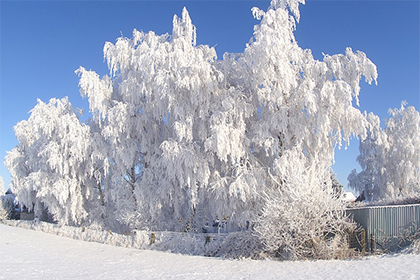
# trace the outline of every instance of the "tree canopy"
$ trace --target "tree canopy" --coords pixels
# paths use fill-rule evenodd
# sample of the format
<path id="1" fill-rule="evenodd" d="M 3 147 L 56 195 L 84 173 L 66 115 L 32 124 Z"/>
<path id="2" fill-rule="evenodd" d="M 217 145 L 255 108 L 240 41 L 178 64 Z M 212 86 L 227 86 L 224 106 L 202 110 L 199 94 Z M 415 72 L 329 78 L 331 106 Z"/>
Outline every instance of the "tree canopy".
<path id="1" fill-rule="evenodd" d="M 406 103 L 402 102 L 400 109 L 390 109 L 389 113 L 391 117 L 385 121 L 385 128 L 381 127 L 379 118 L 372 113 L 368 114 L 368 133 L 367 137 L 361 140 L 359 146 L 360 154 L 357 159 L 363 169 L 358 173 L 354 169 L 349 176 L 349 186 L 361 193 L 369 200 L 385 199 L 390 200 L 418 197 L 420 190 L 420 113 L 412 106 L 406 107 Z"/>

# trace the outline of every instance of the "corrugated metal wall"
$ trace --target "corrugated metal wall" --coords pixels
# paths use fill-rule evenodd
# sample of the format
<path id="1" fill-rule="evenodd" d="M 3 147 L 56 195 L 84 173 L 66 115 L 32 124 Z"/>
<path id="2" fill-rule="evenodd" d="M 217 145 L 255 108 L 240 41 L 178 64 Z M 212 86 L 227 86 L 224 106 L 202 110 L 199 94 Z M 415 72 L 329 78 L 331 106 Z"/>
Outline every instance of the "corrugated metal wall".
<path id="1" fill-rule="evenodd" d="M 367 251 L 374 250 L 395 251 L 409 244 L 411 238 L 416 231 L 420 230 L 420 204 L 412 204 L 414 205 L 382 206 L 347 209 L 347 214 L 365 230 L 365 242 Z"/>

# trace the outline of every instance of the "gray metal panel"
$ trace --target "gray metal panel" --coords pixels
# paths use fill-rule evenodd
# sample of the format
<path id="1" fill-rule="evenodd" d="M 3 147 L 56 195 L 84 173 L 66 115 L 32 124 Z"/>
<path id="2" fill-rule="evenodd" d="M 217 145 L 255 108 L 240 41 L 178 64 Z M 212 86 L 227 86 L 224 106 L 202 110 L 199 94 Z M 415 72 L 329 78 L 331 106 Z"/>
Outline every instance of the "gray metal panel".
<path id="1" fill-rule="evenodd" d="M 366 207 L 362 208 L 348 209 L 347 212 L 353 219 L 365 229 L 366 233 L 366 243 L 368 248 L 387 250 L 394 251 L 408 244 L 410 240 L 407 238 L 420 228 L 420 204 L 414 204 L 412 205 L 386 206 Z"/>

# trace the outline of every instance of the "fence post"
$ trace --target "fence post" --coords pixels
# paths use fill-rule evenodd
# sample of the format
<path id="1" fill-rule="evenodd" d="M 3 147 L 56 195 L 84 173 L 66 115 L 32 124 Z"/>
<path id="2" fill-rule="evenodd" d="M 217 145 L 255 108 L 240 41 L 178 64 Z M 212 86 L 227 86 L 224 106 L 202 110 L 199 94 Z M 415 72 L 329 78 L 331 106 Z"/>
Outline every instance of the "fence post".
<path id="1" fill-rule="evenodd" d="M 361 251 L 365 253 L 368 249 L 367 247 L 366 232 L 364 228 L 363 228 L 361 232 Z"/>
<path id="2" fill-rule="evenodd" d="M 374 249 L 373 247 L 374 245 L 373 244 L 374 242 L 373 235 L 371 232 L 370 237 L 370 250 L 372 254 Z"/>
<path id="3" fill-rule="evenodd" d="M 151 233 L 150 245 L 155 243 L 155 233 Z"/>

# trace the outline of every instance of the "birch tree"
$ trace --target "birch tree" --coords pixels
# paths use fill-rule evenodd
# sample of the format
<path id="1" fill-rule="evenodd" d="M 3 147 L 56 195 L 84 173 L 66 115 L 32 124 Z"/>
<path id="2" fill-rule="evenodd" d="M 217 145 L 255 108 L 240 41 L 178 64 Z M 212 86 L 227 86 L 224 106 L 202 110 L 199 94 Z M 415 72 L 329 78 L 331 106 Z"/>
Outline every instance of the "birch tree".
<path id="1" fill-rule="evenodd" d="M 117 193 L 121 193 L 128 189 L 132 192 L 130 196 L 133 201 L 130 211 L 138 212 L 135 219 L 145 222 L 147 226 L 178 228 L 193 215 L 198 203 L 200 190 L 208 185 L 209 169 L 204 151 L 203 142 L 208 136 L 208 120 L 212 95 L 218 95 L 218 82 L 224 78 L 212 63 L 216 57 L 215 49 L 205 46 L 196 46 L 196 34 L 187 10 L 183 9 L 182 18 L 174 17 L 172 34 L 157 35 L 153 32 L 146 33 L 134 30 L 132 39 L 119 38 L 115 44 L 105 43 L 104 54 L 111 73 L 100 79 L 96 73 L 79 68 L 81 94 L 89 99 L 90 107 L 102 129 L 102 133 L 109 143 L 112 152 L 110 157 L 116 170 L 112 175 L 119 177 Z"/>
<path id="2" fill-rule="evenodd" d="M 87 206 L 94 208 L 98 193 L 94 187 L 96 183 L 91 162 L 90 137 L 89 127 L 81 123 L 77 114 L 67 98 L 59 99 L 52 98 L 47 104 L 39 100 L 37 104 L 31 111 L 29 119 L 19 122 L 14 128 L 19 144 L 6 155 L 5 164 L 11 172 L 13 191 L 17 196 L 19 202 L 35 212 L 36 216 L 40 217 L 45 206 L 60 223 L 79 225 L 88 219 Z"/>
<path id="3" fill-rule="evenodd" d="M 345 235 L 348 225 L 343 210 L 343 205 L 331 186 L 331 166 L 334 160 L 334 149 L 348 143 L 351 135 L 364 136 L 366 132 L 366 121 L 364 116 L 352 103 L 358 104 L 360 89 L 360 81 L 363 75 L 368 83 L 376 81 L 377 76 L 376 67 L 363 52 L 347 48 L 345 54 L 325 55 L 323 61 L 314 60 L 310 50 L 302 50 L 296 42 L 293 32 L 299 19 L 298 1 L 272 1 L 266 13 L 254 7 L 254 15 L 262 21 L 255 28 L 254 37 L 240 58 L 236 59 L 243 67 L 250 77 L 246 86 L 254 107 L 259 112 L 249 119 L 248 133 L 253 153 L 263 163 L 266 181 L 265 187 L 262 191 L 265 197 L 261 215 L 257 220 L 256 230 L 269 249 L 292 258 L 312 257 L 321 258 L 330 257 L 339 252 L 339 248 L 345 248 Z"/>
<path id="4" fill-rule="evenodd" d="M 368 200 L 388 199 L 392 200 L 418 196 L 420 191 L 420 116 L 418 111 L 412 106 L 406 107 L 406 103 L 402 101 L 401 108 L 389 109 L 390 118 L 385 121 L 385 127 L 382 129 L 379 117 L 371 113 L 368 117 L 369 121 L 368 137 L 360 141 L 360 154 L 357 159 L 362 168 L 361 172 L 358 173 L 354 170 L 349 176 L 349 186 L 359 192 L 363 192 Z"/>

